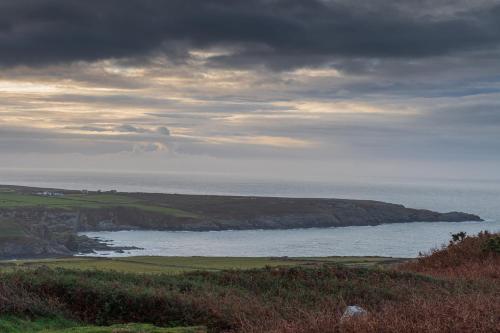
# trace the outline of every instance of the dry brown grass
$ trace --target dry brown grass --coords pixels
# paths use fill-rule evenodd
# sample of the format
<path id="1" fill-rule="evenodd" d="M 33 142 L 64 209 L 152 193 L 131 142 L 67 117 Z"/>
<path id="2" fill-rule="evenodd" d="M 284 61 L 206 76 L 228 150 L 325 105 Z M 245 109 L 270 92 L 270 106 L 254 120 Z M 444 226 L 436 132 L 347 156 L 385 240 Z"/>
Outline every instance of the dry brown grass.
<path id="1" fill-rule="evenodd" d="M 309 311 L 298 314 L 296 320 L 285 320 L 281 318 L 273 322 L 265 321 L 260 324 L 253 322 L 248 325 L 242 325 L 240 332 L 251 333 L 267 332 L 272 333 L 370 333 L 374 332 L 387 333 L 419 333 L 423 332 L 436 333 L 475 332 L 479 333 L 500 332 L 500 295 L 478 293 L 466 295 L 453 295 L 437 298 L 415 297 L 403 302 L 387 302 L 375 311 L 370 312 L 368 316 L 361 318 L 355 318 L 341 322 L 341 314 L 338 307 L 328 308 L 321 311 Z"/>
<path id="2" fill-rule="evenodd" d="M 495 332 L 500 332 L 500 295 L 478 293 L 470 295 L 452 295 L 442 298 L 423 298 L 419 297 L 403 303 L 386 304 L 376 313 L 370 315 L 364 319 L 347 321 L 342 327 L 341 332 L 405 332 L 414 333 L 427 332 L 432 333 L 451 332 L 474 332 L 478 333 Z"/>
<path id="3" fill-rule="evenodd" d="M 182 275 L 144 276 L 111 272 L 39 269 L 31 271 L 21 270 L 0 274 L 0 314 L 41 316 L 59 314 L 91 323 L 108 324 L 127 322 L 147 322 L 159 325 L 205 325 L 213 332 L 280 333 L 429 332 L 500 332 L 500 285 L 499 277 L 500 261 L 496 246 L 498 234 L 483 233 L 476 237 L 466 237 L 415 261 L 384 269 L 353 268 L 329 265 L 310 267 L 280 268 L 272 267 L 256 270 L 213 272 L 194 272 Z M 341 322 L 342 313 L 346 306 L 357 304 L 370 311 L 367 316 Z M 494 247 L 488 247 L 492 239 Z"/>
<path id="4" fill-rule="evenodd" d="M 243 326 L 243 331 L 250 333 L 264 332 L 281 333 L 390 333 L 415 333 L 468 332 L 481 333 L 500 332 L 500 253 L 486 245 L 493 240 L 497 245 L 500 235 L 484 232 L 475 237 L 466 237 L 435 250 L 417 260 L 399 265 L 396 270 L 403 272 L 413 272 L 441 279 L 465 287 L 452 290 L 447 294 L 429 289 L 423 294 L 412 294 L 395 301 L 386 301 L 371 310 L 368 316 L 355 318 L 341 322 L 340 306 L 324 307 L 324 310 L 304 312 L 297 315 L 295 320 L 277 320 L 270 328 L 269 324 Z"/>
<path id="5" fill-rule="evenodd" d="M 13 313 L 32 316 L 61 313 L 61 308 L 59 303 L 53 299 L 43 299 L 45 298 L 33 294 L 21 286 L 15 284 L 13 285 L 0 282 L 0 314 L 9 313 Z"/>
<path id="6" fill-rule="evenodd" d="M 437 277 L 470 279 L 474 280 L 481 279 L 495 280 L 499 284 L 500 274 L 500 253 L 487 248 L 487 242 L 500 238 L 500 234 L 494 234 L 483 232 L 475 237 L 465 237 L 462 241 L 456 242 L 451 242 L 448 246 L 433 251 L 428 255 L 420 258 L 416 261 L 400 265 L 398 269 L 404 271 L 416 272 Z"/>

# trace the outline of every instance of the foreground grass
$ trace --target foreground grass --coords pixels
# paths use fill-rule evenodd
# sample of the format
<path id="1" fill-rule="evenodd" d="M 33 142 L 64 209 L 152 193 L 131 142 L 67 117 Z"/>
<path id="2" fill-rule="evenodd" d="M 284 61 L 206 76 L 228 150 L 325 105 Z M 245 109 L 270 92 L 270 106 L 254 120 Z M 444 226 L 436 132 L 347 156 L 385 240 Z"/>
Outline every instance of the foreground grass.
<path id="1" fill-rule="evenodd" d="M 205 326 L 209 332 L 271 332 L 275 333 L 376 332 L 498 332 L 500 328 L 500 277 L 496 272 L 500 266 L 499 235 L 482 234 L 478 237 L 467 237 L 412 263 L 401 264 L 396 267 L 352 267 L 325 262 L 323 258 L 314 264 L 239 270 L 199 270 L 178 274 L 148 274 L 124 273 L 101 270 L 87 270 L 38 267 L 31 269 L 16 269 L 0 274 L 0 315 L 4 318 L 32 318 L 34 323 L 45 318 L 63 318 L 89 326 L 45 328 L 57 332 L 124 332 L 128 330 L 170 332 L 166 329 L 194 326 Z M 346 305 L 360 305 L 368 311 L 367 316 L 341 321 L 341 317 Z M 164 264 L 164 258 L 139 258 L 154 264 Z M 463 274 L 472 263 L 475 270 L 474 274 Z M 111 326 L 128 323 L 143 323 L 125 327 Z M 224 260 L 220 263 L 205 263 L 206 267 L 218 267 Z M 187 258 L 185 264 L 191 264 L 200 258 Z"/>
<path id="2" fill-rule="evenodd" d="M 297 258 L 221 257 L 168 257 L 146 256 L 138 256 L 136 257 L 110 258 L 98 258 L 90 257 L 80 258 L 76 257 L 57 259 L 25 260 L 11 261 L 0 261 L 0 271 L 4 271 L 16 269 L 31 269 L 41 267 L 85 270 L 114 271 L 128 273 L 155 274 L 177 274 L 200 270 L 213 272 L 225 270 L 240 270 L 270 267 L 292 267 L 296 266 L 313 267 L 325 264 L 341 264 L 353 267 L 375 267 L 381 265 L 395 264 L 403 259 L 378 257 L 333 257 Z"/>
<path id="3" fill-rule="evenodd" d="M 40 318 L 32 320 L 9 316 L 0 318 L 0 332 L 5 333 L 25 333 L 29 332 L 50 333 L 202 333 L 207 331 L 202 327 L 184 327 L 162 328 L 147 324 L 128 324 L 105 326 L 83 326 L 76 322 L 57 317 L 49 318 Z"/>
<path id="4" fill-rule="evenodd" d="M 31 314 L 36 316 L 59 315 L 68 312 L 80 321 L 103 325 L 121 322 L 147 322 L 160 326 L 178 326 L 205 325 L 214 331 L 243 330 L 245 326 L 254 327 L 263 332 L 270 326 L 304 319 L 304 315 L 327 309 L 331 311 L 332 318 L 338 318 L 338 312 L 346 304 L 361 304 L 365 307 L 374 310 L 386 301 L 401 301 L 412 295 L 425 295 L 431 291 L 438 296 L 445 295 L 450 290 L 459 290 L 459 286 L 410 274 L 379 270 L 322 265 L 318 267 L 282 267 L 240 271 L 205 272 L 201 271 L 176 275 L 142 275 L 95 271 L 55 270 L 44 268 L 33 270 L 21 270 L 3 274 L 0 284 L 0 293 L 8 302 L 3 304 L 5 313 Z"/>
<path id="5" fill-rule="evenodd" d="M 53 331 L 42 331 L 39 333 L 201 333 L 206 332 L 206 329 L 199 327 L 188 327 L 168 328 L 164 328 L 156 327 L 152 325 L 144 324 L 126 324 L 124 325 L 114 325 L 106 327 L 76 327 L 68 329 L 59 330 Z"/>
<path id="6" fill-rule="evenodd" d="M 0 317 L 0 332 L 5 333 L 32 332 L 53 332 L 77 326 L 77 323 L 73 321 L 58 317 L 44 318 L 38 318 L 34 320 L 24 319 L 18 317 L 8 316 Z"/>

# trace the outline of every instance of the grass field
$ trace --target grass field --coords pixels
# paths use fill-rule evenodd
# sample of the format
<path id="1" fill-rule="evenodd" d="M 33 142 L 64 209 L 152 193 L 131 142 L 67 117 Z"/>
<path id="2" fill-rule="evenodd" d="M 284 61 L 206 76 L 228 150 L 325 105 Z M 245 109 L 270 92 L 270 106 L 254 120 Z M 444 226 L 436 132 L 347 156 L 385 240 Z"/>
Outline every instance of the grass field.
<path id="1" fill-rule="evenodd" d="M 196 214 L 156 203 L 154 205 L 144 200 L 133 198 L 123 194 L 67 194 L 63 196 L 52 197 L 33 194 L 29 194 L 14 192 L 0 191 L 0 208 L 40 207 L 65 209 L 86 208 L 126 207 L 131 207 L 147 211 L 171 215 L 178 217 L 184 217 L 197 218 Z"/>
<path id="2" fill-rule="evenodd" d="M 172 274 L 201 270 L 212 272 L 233 269 L 252 269 L 270 267 L 317 266 L 323 264 L 342 264 L 347 266 L 364 267 L 371 267 L 399 262 L 402 259 L 377 257 L 332 257 L 310 258 L 261 258 L 239 257 L 163 257 L 141 256 L 140 257 L 106 258 L 77 257 L 57 259 L 24 260 L 10 261 L 0 261 L 0 270 L 4 271 L 19 268 L 35 268 L 43 266 L 51 268 L 58 268 L 86 270 L 114 271 L 128 273 L 161 274 L 159 273 Z"/>
<path id="3" fill-rule="evenodd" d="M 500 234 L 481 233 L 477 236 L 450 241 L 449 245 L 416 260 L 382 267 L 387 262 L 379 258 L 183 258 L 141 257 L 110 260 L 82 258 L 7 263 L 11 267 L 0 271 L 0 332 L 11 333 L 39 332 L 52 333 L 151 333 L 186 332 L 295 333 L 448 332 L 468 332 L 483 333 L 498 332 L 500 327 L 500 282 Z M 368 312 L 365 316 L 342 320 L 342 314 L 347 305 L 359 305 Z M 146 272 L 161 268 L 176 274 L 133 274 L 139 266 Z M 110 271 L 113 265 L 121 265 L 122 272 Z M 360 264 L 370 267 L 347 267 Z M 179 275 L 179 269 L 188 271 Z"/>
<path id="4" fill-rule="evenodd" d="M 41 318 L 34 320 L 23 319 L 18 317 L 6 316 L 0 319 L 0 332 L 5 333 L 27 333 L 31 332 L 48 333 L 203 333 L 207 330 L 202 327 L 188 327 L 166 328 L 162 328 L 146 324 L 129 324 L 105 326 L 81 326 L 80 323 L 56 317 L 52 318 Z"/>

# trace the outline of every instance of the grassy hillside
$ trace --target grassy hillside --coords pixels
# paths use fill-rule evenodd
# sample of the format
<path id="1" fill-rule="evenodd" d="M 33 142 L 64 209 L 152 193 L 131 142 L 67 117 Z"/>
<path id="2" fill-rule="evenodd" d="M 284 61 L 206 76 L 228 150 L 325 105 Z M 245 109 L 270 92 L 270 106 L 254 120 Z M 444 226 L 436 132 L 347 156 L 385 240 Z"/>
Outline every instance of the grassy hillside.
<path id="1" fill-rule="evenodd" d="M 7 323 L 18 318 L 31 319 L 28 324 L 49 318 L 66 319 L 78 325 L 74 332 L 120 332 L 121 328 L 111 328 L 107 326 L 135 322 L 164 328 L 202 326 L 211 332 L 322 332 L 496 332 L 500 326 L 499 312 L 500 306 L 500 254 L 498 247 L 500 235 L 482 234 L 478 237 L 466 237 L 415 262 L 382 268 L 363 268 L 323 263 L 316 265 L 285 266 L 243 270 L 195 271 L 178 274 L 131 274 L 107 271 L 81 270 L 42 267 L 31 269 L 11 270 L 0 274 L 0 314 Z M 366 317 L 341 321 L 341 315 L 346 305 L 358 304 L 370 312 Z M 162 258 L 144 258 L 152 263 L 166 264 Z M 475 274 L 460 274 L 468 269 L 473 262 Z M 49 327 L 53 330 L 62 329 L 67 331 L 70 327 Z M 220 267 L 221 263 L 211 262 L 212 267 Z M 154 328 L 146 326 L 144 332 Z M 193 264 L 186 258 L 185 264 Z"/>
<path id="2" fill-rule="evenodd" d="M 90 208 L 125 207 L 130 207 L 152 212 L 179 217 L 186 217 L 197 218 L 196 214 L 163 205 L 159 203 L 152 204 L 147 201 L 137 198 L 130 197 L 125 194 L 79 194 L 69 193 L 62 196 L 46 196 L 20 192 L 13 191 L 9 192 L 0 192 L 0 208 L 16 208 L 29 207 L 34 208 L 39 207 L 65 209 Z"/>
<path id="3" fill-rule="evenodd" d="M 406 208 L 401 205 L 368 200 L 329 199 L 313 198 L 253 197 L 233 196 L 165 194 L 156 193 L 89 192 L 83 195 L 80 191 L 64 190 L 57 190 L 12 186 L 2 186 L 0 190 L 0 209 L 5 208 L 41 207 L 45 208 L 72 209 L 84 208 L 95 209 L 114 207 L 134 208 L 148 212 L 189 219 L 202 219 L 210 222 L 210 230 L 227 229 L 279 228 L 359 225 L 371 225 L 385 223 L 424 221 L 481 221 L 479 216 L 459 212 L 439 213 L 426 210 Z M 36 194 L 44 191 L 57 192 L 64 195 L 51 197 Z"/>

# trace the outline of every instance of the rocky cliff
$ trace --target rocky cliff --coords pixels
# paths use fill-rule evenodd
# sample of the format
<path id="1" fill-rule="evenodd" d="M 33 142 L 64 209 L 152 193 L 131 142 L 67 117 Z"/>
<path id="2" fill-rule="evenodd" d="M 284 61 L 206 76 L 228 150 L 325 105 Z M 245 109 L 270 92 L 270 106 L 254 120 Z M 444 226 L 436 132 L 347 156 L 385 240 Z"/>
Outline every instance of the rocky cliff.
<path id="1" fill-rule="evenodd" d="M 96 208 L 84 208 L 80 207 L 59 209 L 52 207 L 18 207 L 0 208 L 0 222 L 8 221 L 19 229 L 15 237 L 0 237 L 0 257 L 17 257 L 67 255 L 109 248 L 106 244 L 76 234 L 81 231 L 108 231 L 136 229 L 190 231 L 260 229 L 279 229 L 375 225 L 385 223 L 405 223 L 418 221 L 443 222 L 480 221 L 480 216 L 459 212 L 440 213 L 427 210 L 407 208 L 401 205 L 367 200 L 273 198 L 255 197 L 207 196 L 130 193 L 125 195 L 129 198 L 146 202 L 149 206 L 125 205 Z M 179 210 L 190 214 L 178 214 Z M 160 207 L 161 209 L 150 209 L 150 207 Z M 175 209 L 173 214 L 169 209 Z"/>

